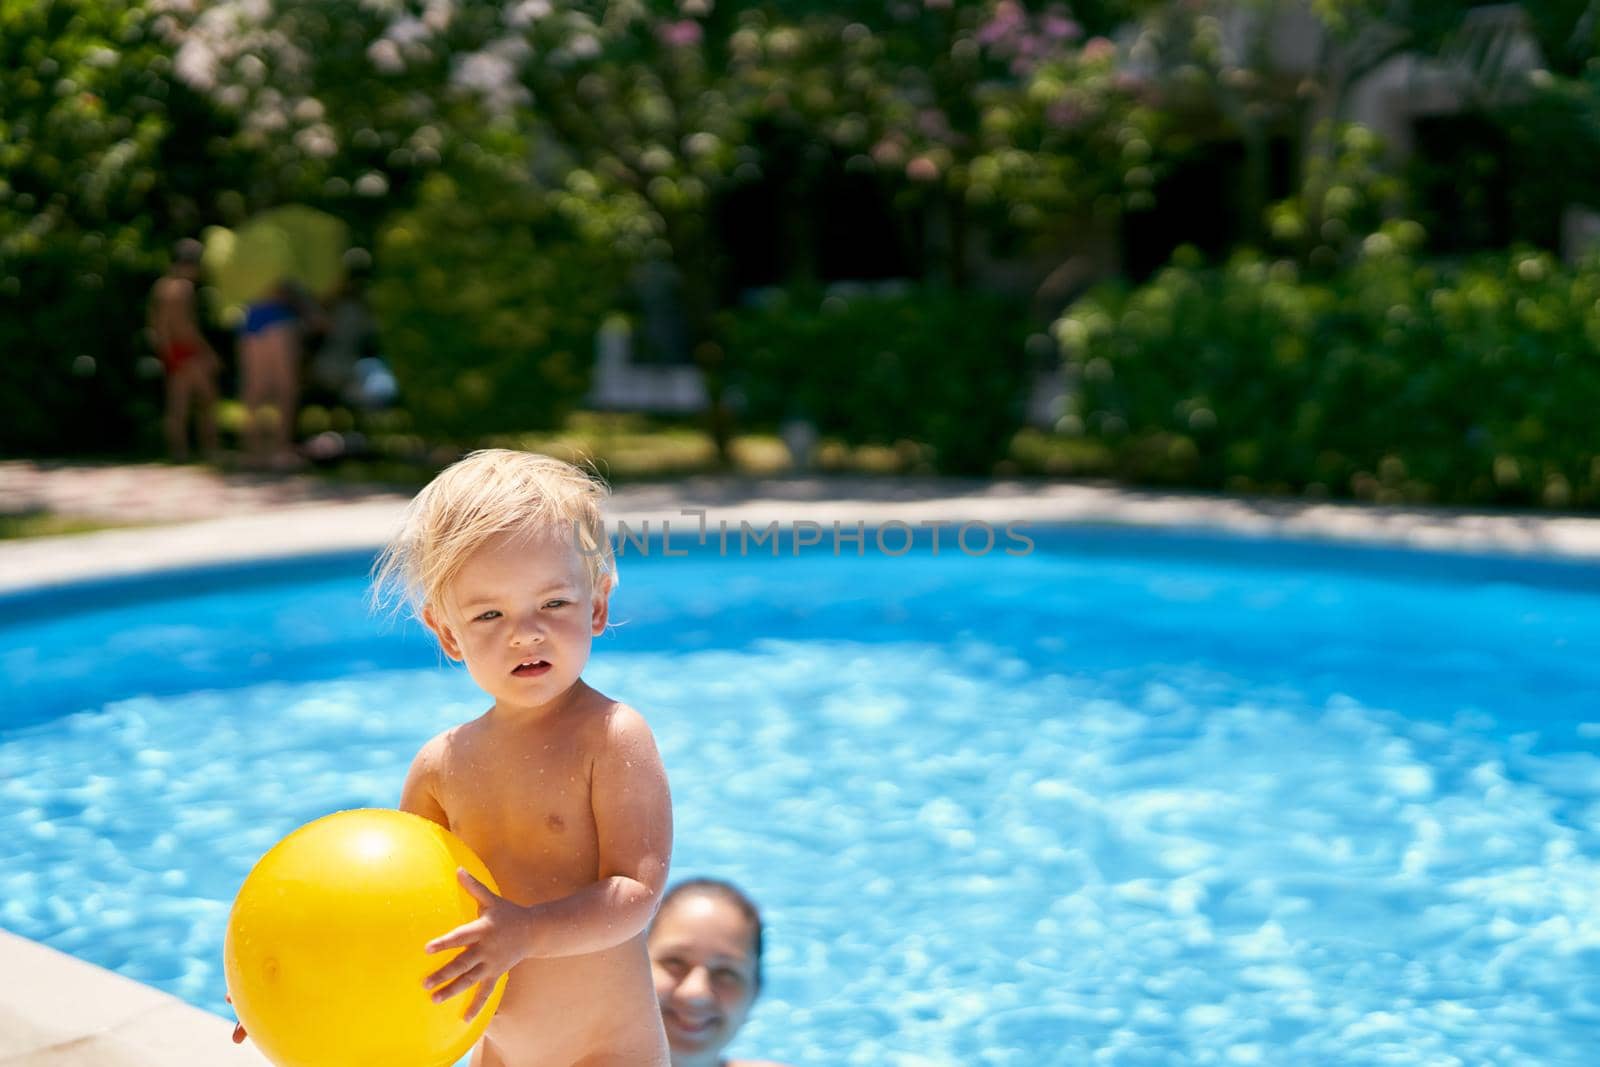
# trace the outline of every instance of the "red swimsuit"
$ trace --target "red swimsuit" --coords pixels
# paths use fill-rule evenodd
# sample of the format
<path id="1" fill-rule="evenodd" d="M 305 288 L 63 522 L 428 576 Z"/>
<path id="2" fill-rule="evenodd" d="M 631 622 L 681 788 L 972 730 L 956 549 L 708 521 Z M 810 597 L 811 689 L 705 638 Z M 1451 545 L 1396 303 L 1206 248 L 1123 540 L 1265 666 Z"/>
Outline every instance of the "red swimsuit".
<path id="1" fill-rule="evenodd" d="M 184 340 L 176 340 L 168 343 L 160 354 L 161 360 L 166 371 L 169 375 L 177 373 L 188 361 L 198 355 L 201 349 L 199 342 Z"/>

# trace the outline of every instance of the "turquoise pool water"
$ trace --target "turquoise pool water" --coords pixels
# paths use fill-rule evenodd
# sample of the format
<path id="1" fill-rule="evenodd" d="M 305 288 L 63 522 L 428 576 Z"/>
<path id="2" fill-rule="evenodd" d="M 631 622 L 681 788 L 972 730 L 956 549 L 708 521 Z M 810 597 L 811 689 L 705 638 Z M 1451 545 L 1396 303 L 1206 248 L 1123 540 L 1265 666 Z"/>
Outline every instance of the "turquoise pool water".
<path id="1" fill-rule="evenodd" d="M 769 914 L 769 988 L 735 1049 L 803 1064 L 1591 1064 L 1600 1007 L 1600 567 L 1108 530 L 1035 531 L 1031 555 L 832 556 L 826 545 L 799 558 L 625 557 L 614 632 L 597 643 L 590 679 L 650 717 L 673 779 L 678 835 L 674 874 L 715 873 L 745 884 Z M 0 925 L 225 1013 L 219 953 L 229 901 L 252 862 L 289 829 L 335 809 L 394 802 L 405 766 L 424 738 L 483 707 L 469 680 L 409 626 L 383 627 L 363 605 L 365 557 L 342 557 L 44 591 L 0 600 Z"/>

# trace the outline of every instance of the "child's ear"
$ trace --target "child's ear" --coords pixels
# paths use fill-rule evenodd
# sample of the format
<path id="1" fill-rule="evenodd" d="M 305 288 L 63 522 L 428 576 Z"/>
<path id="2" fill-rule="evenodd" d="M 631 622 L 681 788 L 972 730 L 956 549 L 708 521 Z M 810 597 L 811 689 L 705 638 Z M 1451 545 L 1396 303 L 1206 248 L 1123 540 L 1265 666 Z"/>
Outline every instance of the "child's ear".
<path id="1" fill-rule="evenodd" d="M 462 660 L 462 656 L 459 642 L 451 629 L 439 617 L 431 606 L 425 606 L 422 613 L 422 617 L 425 624 L 435 635 L 446 655 L 453 660 Z"/>
<path id="2" fill-rule="evenodd" d="M 599 636 L 606 630 L 609 614 L 609 598 L 612 585 L 610 575 L 603 575 L 596 582 L 593 590 L 591 628 L 592 635 Z"/>

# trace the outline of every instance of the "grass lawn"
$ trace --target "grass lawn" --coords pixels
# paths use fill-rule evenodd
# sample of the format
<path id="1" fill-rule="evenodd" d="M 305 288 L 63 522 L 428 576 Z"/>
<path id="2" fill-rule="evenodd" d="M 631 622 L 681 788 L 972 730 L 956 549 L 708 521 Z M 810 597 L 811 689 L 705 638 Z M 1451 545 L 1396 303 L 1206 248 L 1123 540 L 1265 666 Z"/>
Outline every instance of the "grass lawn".
<path id="1" fill-rule="evenodd" d="M 137 523 L 123 523 L 42 512 L 28 512 L 16 514 L 0 513 L 0 540 L 94 532 L 99 530 L 141 525 Z"/>
<path id="2" fill-rule="evenodd" d="M 754 477 L 773 477 L 796 473 L 786 445 L 775 433 L 737 433 L 732 442 L 731 468 L 718 468 L 712 437 L 696 421 L 623 413 L 577 412 L 560 429 L 493 436 L 476 444 L 485 447 L 505 447 L 541 452 L 581 464 L 592 463 L 604 477 L 617 484 L 717 473 Z M 374 435 L 374 456 L 327 465 L 320 473 L 340 481 L 380 483 L 403 487 L 420 487 L 462 450 L 461 446 L 432 447 L 418 438 L 400 434 Z M 993 472 L 998 476 L 1101 477 L 1110 472 L 1111 458 L 1103 446 L 1078 438 L 1026 429 L 1015 437 L 1008 457 Z M 930 449 L 910 440 L 887 445 L 852 445 L 825 437 L 816 445 L 812 467 L 815 472 L 878 475 L 933 475 Z"/>
<path id="3" fill-rule="evenodd" d="M 541 452 L 574 462 L 592 461 L 604 477 L 617 482 L 650 480 L 716 471 L 716 449 L 709 434 L 695 422 L 617 413 L 579 412 L 570 417 L 562 430 L 502 436 L 485 441 L 485 445 Z M 781 440 L 772 435 L 744 434 L 734 437 L 732 448 L 733 473 L 755 476 L 771 476 L 786 473 L 790 467 L 789 453 Z"/>

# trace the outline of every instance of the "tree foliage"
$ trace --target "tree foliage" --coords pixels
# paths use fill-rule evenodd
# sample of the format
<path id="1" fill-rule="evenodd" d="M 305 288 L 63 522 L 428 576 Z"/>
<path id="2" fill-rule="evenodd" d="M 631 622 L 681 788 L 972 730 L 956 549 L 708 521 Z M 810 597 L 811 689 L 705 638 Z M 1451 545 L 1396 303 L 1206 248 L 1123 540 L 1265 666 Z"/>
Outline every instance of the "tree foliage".
<path id="1" fill-rule="evenodd" d="M 134 0 L 99 3 L 35 0 L 0 5 L 0 352 L 0 451 L 125 448 L 138 438 L 156 406 L 155 382 L 136 373 L 145 292 L 172 239 L 220 205 L 220 184 L 245 164 L 241 159 L 193 166 L 194 145 L 226 126 L 206 102 L 173 76 L 166 24 L 150 5 Z"/>
<path id="2" fill-rule="evenodd" d="M 562 218 L 577 238 L 606 242 L 626 259 L 667 261 L 677 272 L 692 351 L 712 388 L 714 433 L 725 445 L 730 418 L 721 391 L 729 355 L 718 333 L 726 263 L 712 220 L 718 199 L 775 164 L 759 148 L 767 131 L 780 130 L 879 178 L 899 201 L 938 216 L 951 238 L 940 272 L 955 285 L 969 284 L 965 238 L 971 216 L 1026 230 L 1044 228 L 1118 197 L 1149 143 L 1126 130 L 1138 102 L 1116 76 L 1112 43 L 1088 37 L 1063 4 L 997 0 L 889 4 L 611 0 L 531 0 L 458 6 L 437 1 L 374 3 L 337 16 L 314 0 L 287 0 L 268 9 L 235 2 L 208 7 L 187 25 L 179 65 L 240 119 L 239 141 L 275 161 L 287 189 L 391 188 L 420 153 L 480 153 L 515 144 L 532 181 L 511 186 L 540 217 Z"/>
<path id="3" fill-rule="evenodd" d="M 926 293 L 976 289 L 984 246 L 1063 248 L 1082 227 L 1152 203 L 1164 168 L 1195 144 L 1233 138 L 1245 145 L 1245 182 L 1262 224 L 1239 238 L 1330 277 L 1362 261 L 1366 238 L 1407 205 L 1408 190 L 1374 137 L 1341 121 L 1358 78 L 1403 52 L 1451 72 L 1516 155 L 1550 162 L 1514 192 L 1528 215 L 1597 199 L 1600 120 L 1595 4 L 1576 0 L 1526 6 L 1518 30 L 1536 40 L 1543 64 L 1528 78 L 1510 60 L 1509 9 L 1397 0 L 1079 0 L 569 0 L 372 0 L 333 6 L 320 1 L 18 0 L 0 13 L 0 296 L 10 395 L 41 399 L 0 422 L 7 447 L 125 446 L 155 404 L 155 380 L 136 378 L 142 298 L 172 239 L 290 201 L 340 214 L 378 258 L 374 289 L 418 414 L 452 436 L 494 419 L 502 382 L 543 381 L 549 403 L 507 407 L 506 419 L 543 421 L 581 395 L 588 354 L 581 341 L 619 301 L 628 264 L 668 264 L 676 277 L 692 350 L 716 396 L 714 430 L 725 441 L 732 423 L 721 386 L 749 376 L 724 314 L 735 293 L 719 206 L 749 187 L 773 188 L 791 205 L 841 172 L 874 185 L 904 235 Z M 1288 130 L 1298 147 L 1294 196 L 1268 207 L 1265 146 Z M 1287 62 L 1276 38 L 1293 25 L 1314 30 L 1312 52 Z M 796 286 L 816 281 L 803 254 L 785 258 Z M 802 243 L 810 220 L 799 217 L 781 239 Z"/>

